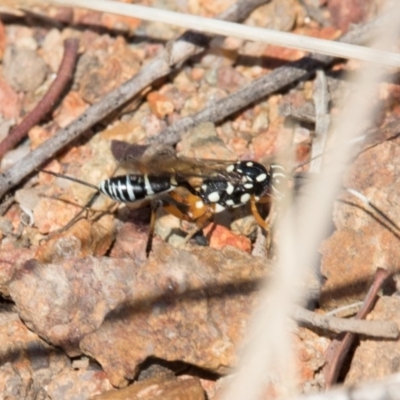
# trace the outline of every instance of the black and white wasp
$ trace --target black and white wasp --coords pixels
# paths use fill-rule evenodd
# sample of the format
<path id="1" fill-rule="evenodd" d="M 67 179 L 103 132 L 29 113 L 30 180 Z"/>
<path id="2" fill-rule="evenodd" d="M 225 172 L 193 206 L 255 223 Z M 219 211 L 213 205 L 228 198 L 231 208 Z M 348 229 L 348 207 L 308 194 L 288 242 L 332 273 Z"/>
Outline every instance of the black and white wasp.
<path id="1" fill-rule="evenodd" d="M 131 203 L 143 200 L 152 200 L 153 205 L 149 236 L 146 248 L 146 255 L 150 253 L 155 221 L 155 212 L 158 207 L 162 207 L 168 212 L 177 217 L 184 220 L 195 222 L 198 230 L 202 229 L 212 218 L 215 213 L 249 204 L 258 224 L 268 231 L 269 227 L 257 210 L 257 203 L 270 201 L 271 197 L 279 197 L 281 193 L 279 187 L 286 178 L 285 168 L 277 164 L 272 164 L 267 167 L 258 162 L 247 160 L 234 162 L 230 161 L 197 159 L 193 158 L 179 157 L 171 150 L 164 149 L 148 156 L 127 158 L 124 163 L 124 167 L 133 173 L 112 177 L 101 182 L 98 187 L 77 179 L 64 176 L 45 171 L 55 175 L 71 179 L 79 183 L 95 188 L 105 195 L 118 202 Z"/>

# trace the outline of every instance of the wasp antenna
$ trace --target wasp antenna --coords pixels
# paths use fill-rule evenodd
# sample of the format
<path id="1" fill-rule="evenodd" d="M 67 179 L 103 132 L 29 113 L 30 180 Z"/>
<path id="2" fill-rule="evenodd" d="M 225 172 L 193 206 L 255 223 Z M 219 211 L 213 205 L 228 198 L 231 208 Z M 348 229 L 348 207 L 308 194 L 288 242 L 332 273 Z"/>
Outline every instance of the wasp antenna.
<path id="1" fill-rule="evenodd" d="M 360 192 L 354 189 L 350 188 L 345 188 L 346 191 L 360 200 L 366 205 L 370 207 L 372 209 L 388 223 L 398 231 L 400 231 L 400 227 L 390 218 L 378 207 L 371 202 L 368 197 L 367 197 Z"/>
<path id="2" fill-rule="evenodd" d="M 43 172 L 53 176 L 69 180 L 80 184 L 94 189 L 97 191 L 99 190 L 98 186 L 94 185 L 84 181 L 77 178 L 76 178 L 61 174 L 46 170 L 40 170 L 40 172 Z"/>
<path id="3" fill-rule="evenodd" d="M 351 146 L 361 144 L 367 140 L 371 136 L 377 132 L 373 131 L 371 133 L 367 133 L 356 137 L 351 140 L 336 146 L 335 147 L 325 151 L 312 157 L 308 160 L 297 165 L 293 168 L 292 172 L 294 172 L 305 165 L 309 164 L 313 161 L 318 159 L 330 153 L 344 149 L 343 146 Z M 392 140 L 398 137 L 400 134 L 396 134 L 372 144 L 357 152 L 357 156 L 358 155 L 367 150 L 383 142 Z"/>
<path id="4" fill-rule="evenodd" d="M 324 156 L 333 150 L 329 150 L 325 152 L 317 155 L 313 157 L 312 157 L 306 161 L 302 162 L 297 165 L 292 169 L 292 173 L 293 173 L 297 170 L 305 165 L 307 165 L 311 163 L 311 162 Z"/>

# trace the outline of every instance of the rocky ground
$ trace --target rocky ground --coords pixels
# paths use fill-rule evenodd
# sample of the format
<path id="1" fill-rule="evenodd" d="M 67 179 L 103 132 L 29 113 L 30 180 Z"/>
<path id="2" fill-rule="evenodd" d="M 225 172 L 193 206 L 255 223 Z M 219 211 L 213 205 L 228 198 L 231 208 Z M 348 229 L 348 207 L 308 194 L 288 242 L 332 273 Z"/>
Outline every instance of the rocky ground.
<path id="1" fill-rule="evenodd" d="M 50 90 L 55 92 L 43 114 L 12 147 L 0 144 L 1 173 L 39 148 L 48 157 L 7 190 L 0 186 L 3 199 L 0 208 L 0 399 L 219 399 L 237 364 L 250 317 L 260 301 L 260 285 L 273 274 L 273 262 L 279 253 L 279 244 L 273 239 L 273 251 L 266 254 L 263 235 L 247 206 L 220 214 L 205 230 L 208 246 L 201 246 L 194 241 L 184 245 L 185 232 L 193 226 L 163 211 L 158 211 L 152 251 L 147 259 L 145 249 L 149 229 L 150 207 L 118 204 L 102 195 L 72 224 L 68 223 L 83 209 L 95 191 L 87 186 L 38 171 L 42 168 L 96 185 L 116 172 L 120 146 L 172 144 L 180 156 L 205 159 L 234 160 L 253 160 L 267 164 L 291 151 L 296 157 L 285 168 L 297 174 L 306 172 L 309 166 L 295 167 L 309 159 L 315 128 L 314 77 L 284 83 L 273 93 L 249 100 L 240 95 L 238 110 L 172 133 L 166 129 L 204 110 L 213 109 L 213 102 L 235 95 L 241 89 L 305 56 L 305 52 L 232 38 L 206 40 L 205 49 L 190 50 L 193 54 L 161 73 L 164 50 L 172 48 L 183 30 L 169 25 L 68 7 L 26 5 L 27 9 L 8 8 L 0 11 L 0 140 L 13 135 L 27 117 Z M 325 314 L 355 303 L 348 316 L 356 314 L 358 302 L 364 299 L 379 267 L 390 272 L 369 320 L 400 322 L 400 300 L 397 296 L 400 208 L 400 152 L 397 120 L 399 88 L 395 76 L 381 83 L 375 101 L 382 111 L 366 130 L 371 136 L 346 170 L 342 186 L 360 191 L 382 212 L 376 212 L 343 189 L 332 207 L 332 228 L 320 248 L 320 260 L 306 284 L 317 314 Z M 352 1 L 274 0 L 258 7 L 244 19 L 244 24 L 334 40 L 356 25 L 368 24 L 382 10 L 381 0 Z M 336 335 L 320 327 L 297 326 L 293 321 L 291 335 L 296 356 L 298 389 L 305 394 L 324 390 L 326 383 L 325 364 L 330 362 L 328 348 Z M 397 340 L 377 340 L 366 335 L 352 345 L 350 353 L 338 379 L 348 385 L 365 382 L 399 372 L 400 346 Z M 325 68 L 329 100 L 329 116 L 333 119 L 341 117 L 340 101 L 353 90 L 343 76 L 360 68 L 360 62 L 343 60 Z M 213 17 L 232 6 L 235 1 L 141 2 L 146 5 L 209 17 Z M 138 94 L 117 107 L 105 96 L 142 71 L 154 74 L 153 81 L 137 89 Z M 45 144 L 72 127 L 83 113 L 99 116 L 60 151 Z M 65 85 L 56 93 L 52 85 L 66 52 L 71 62 Z M 279 381 L 269 380 L 264 397 L 270 399 L 282 392 Z M 129 165 L 122 164 L 117 175 L 129 170 Z M 101 111 L 93 111 L 98 103 L 103 104 Z M 264 217 L 269 209 L 259 206 Z"/>

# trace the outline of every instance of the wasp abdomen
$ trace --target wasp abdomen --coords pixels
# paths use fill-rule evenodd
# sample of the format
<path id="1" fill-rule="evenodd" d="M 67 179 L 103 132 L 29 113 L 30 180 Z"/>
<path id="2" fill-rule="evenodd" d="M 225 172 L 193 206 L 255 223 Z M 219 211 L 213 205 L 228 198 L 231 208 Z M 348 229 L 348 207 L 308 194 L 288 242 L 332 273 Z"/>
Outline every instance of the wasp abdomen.
<path id="1" fill-rule="evenodd" d="M 99 186 L 99 190 L 104 194 L 116 201 L 121 202 L 134 202 L 145 198 L 149 198 L 155 195 L 170 191 L 176 186 L 169 178 L 147 175 L 123 175 L 104 180 Z"/>

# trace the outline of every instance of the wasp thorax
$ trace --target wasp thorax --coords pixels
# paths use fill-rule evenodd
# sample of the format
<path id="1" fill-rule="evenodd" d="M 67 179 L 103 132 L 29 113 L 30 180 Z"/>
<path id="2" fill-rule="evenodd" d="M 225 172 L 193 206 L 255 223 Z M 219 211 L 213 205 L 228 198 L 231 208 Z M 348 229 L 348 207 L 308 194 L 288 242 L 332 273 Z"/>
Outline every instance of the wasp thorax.
<path id="1" fill-rule="evenodd" d="M 252 161 L 240 161 L 226 166 L 227 175 L 217 179 L 205 179 L 197 192 L 206 204 L 215 204 L 216 213 L 222 211 L 226 208 L 236 208 L 249 202 L 252 196 L 259 198 L 269 191 L 271 182 L 271 173 L 262 164 Z"/>

